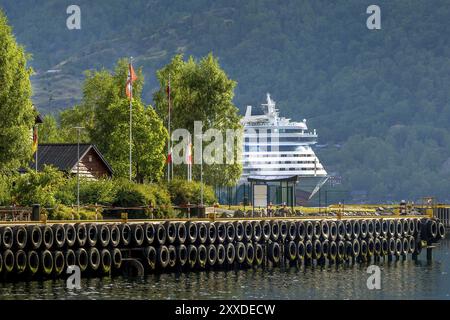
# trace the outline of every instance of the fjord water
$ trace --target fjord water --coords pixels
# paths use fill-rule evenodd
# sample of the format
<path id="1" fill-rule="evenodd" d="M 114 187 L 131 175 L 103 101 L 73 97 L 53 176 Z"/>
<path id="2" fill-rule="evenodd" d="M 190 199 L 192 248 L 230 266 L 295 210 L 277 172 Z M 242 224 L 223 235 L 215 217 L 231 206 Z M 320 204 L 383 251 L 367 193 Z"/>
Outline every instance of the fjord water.
<path id="1" fill-rule="evenodd" d="M 450 299 L 450 238 L 441 242 L 435 250 L 432 263 L 427 263 L 424 251 L 416 262 L 410 259 L 379 263 L 381 270 L 381 290 L 368 290 L 366 283 L 370 274 L 366 273 L 367 266 L 353 266 L 302 268 L 275 268 L 268 270 L 257 269 L 253 270 L 196 272 L 178 274 L 174 273 L 148 276 L 143 279 L 132 279 L 120 277 L 96 279 L 82 279 L 82 290 L 67 290 L 65 280 L 56 280 L 10 283 L 0 282 L 0 299 L 171 299 Z"/>

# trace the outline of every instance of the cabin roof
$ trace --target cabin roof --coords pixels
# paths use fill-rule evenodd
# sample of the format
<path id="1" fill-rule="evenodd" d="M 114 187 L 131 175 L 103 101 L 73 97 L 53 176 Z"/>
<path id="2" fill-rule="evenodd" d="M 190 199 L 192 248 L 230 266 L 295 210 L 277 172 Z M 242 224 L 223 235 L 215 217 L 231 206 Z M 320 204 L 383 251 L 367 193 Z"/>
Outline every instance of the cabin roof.
<path id="1" fill-rule="evenodd" d="M 76 165 L 78 161 L 77 156 L 77 144 L 60 143 L 58 144 L 38 144 L 38 170 L 41 171 L 45 165 L 51 165 L 62 171 L 70 172 Z M 80 144 L 80 161 L 89 151 L 94 150 L 111 175 L 113 172 L 112 168 L 94 144 Z M 31 163 L 29 167 L 34 168 L 34 163 Z"/>

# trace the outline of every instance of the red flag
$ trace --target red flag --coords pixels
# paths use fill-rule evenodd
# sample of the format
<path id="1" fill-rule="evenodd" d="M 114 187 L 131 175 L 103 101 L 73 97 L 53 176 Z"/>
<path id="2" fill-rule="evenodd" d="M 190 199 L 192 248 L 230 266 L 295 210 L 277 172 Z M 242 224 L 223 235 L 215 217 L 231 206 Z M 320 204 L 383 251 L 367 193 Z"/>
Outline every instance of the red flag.
<path id="1" fill-rule="evenodd" d="M 191 165 L 192 163 L 192 144 L 190 141 L 187 147 L 186 154 L 186 164 L 187 164 Z"/>
<path id="2" fill-rule="evenodd" d="M 126 84 L 126 94 L 129 99 L 132 99 L 132 87 L 133 83 L 137 80 L 137 77 L 134 71 L 132 64 L 130 62 L 129 67 L 128 76 Z"/>
<path id="3" fill-rule="evenodd" d="M 32 150 L 34 154 L 37 150 L 38 144 L 38 131 L 37 126 L 34 126 L 33 129 L 33 139 Z"/>
<path id="4" fill-rule="evenodd" d="M 166 161 L 166 163 L 171 163 L 172 161 L 172 148 L 171 148 L 168 154 Z"/>

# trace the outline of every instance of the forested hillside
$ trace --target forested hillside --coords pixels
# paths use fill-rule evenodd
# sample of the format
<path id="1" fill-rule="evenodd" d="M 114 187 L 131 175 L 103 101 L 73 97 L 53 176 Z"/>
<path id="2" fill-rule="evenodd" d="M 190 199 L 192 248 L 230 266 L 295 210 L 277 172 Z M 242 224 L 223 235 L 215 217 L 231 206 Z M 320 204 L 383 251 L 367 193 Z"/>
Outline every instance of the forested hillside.
<path id="1" fill-rule="evenodd" d="M 134 56 L 136 65 L 143 66 L 147 85 L 144 89 L 144 100 L 151 102 L 152 94 L 158 87 L 155 71 L 168 62 L 175 53 L 182 53 L 200 58 L 213 51 L 230 78 L 237 81 L 234 103 L 243 110 L 248 103 L 254 105 L 263 102 L 265 93 L 269 91 L 277 102 L 282 114 L 300 120 L 307 117 L 309 128 L 317 128 L 323 148 L 317 150 L 328 171 L 342 177 L 340 189 L 349 191 L 363 201 L 410 199 L 415 201 L 422 196 L 435 195 L 441 200 L 450 200 L 450 27 L 450 6 L 446 0 L 425 1 L 411 0 L 377 1 L 382 13 L 382 30 L 366 29 L 366 9 L 373 1 L 349 0 L 334 1 L 320 0 L 248 1 L 226 0 L 161 1 L 157 0 L 77 0 L 82 12 L 82 30 L 70 31 L 66 28 L 66 9 L 73 1 L 0 0 L 0 6 L 6 13 L 18 39 L 33 56 L 35 103 L 45 114 L 72 106 L 80 99 L 84 69 L 104 67 L 110 68 L 119 57 Z M 46 73 L 50 69 L 62 70 L 55 73 Z"/>

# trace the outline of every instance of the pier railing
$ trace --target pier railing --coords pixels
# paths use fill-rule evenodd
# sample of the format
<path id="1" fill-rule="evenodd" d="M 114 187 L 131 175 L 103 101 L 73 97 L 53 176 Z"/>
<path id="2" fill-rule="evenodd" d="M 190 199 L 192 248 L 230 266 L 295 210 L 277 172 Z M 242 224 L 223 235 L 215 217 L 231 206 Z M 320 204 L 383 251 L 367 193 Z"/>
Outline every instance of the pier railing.
<path id="1" fill-rule="evenodd" d="M 19 207 L 11 206 L 9 207 L 0 207 L 0 221 L 27 221 L 31 220 L 31 216 L 32 210 L 30 207 Z"/>

